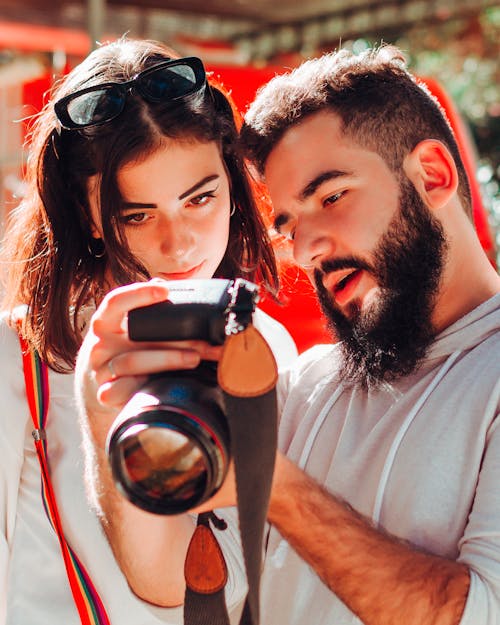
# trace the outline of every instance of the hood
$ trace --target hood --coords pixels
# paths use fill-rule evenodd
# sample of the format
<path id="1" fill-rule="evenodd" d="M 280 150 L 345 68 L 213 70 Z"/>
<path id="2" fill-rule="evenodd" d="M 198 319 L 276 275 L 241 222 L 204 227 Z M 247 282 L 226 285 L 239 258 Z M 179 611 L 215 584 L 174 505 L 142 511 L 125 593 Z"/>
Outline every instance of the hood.
<path id="1" fill-rule="evenodd" d="M 490 336 L 499 331 L 500 327 L 500 292 L 480 305 L 448 327 L 436 337 L 427 355 L 426 360 L 440 359 L 456 351 L 470 350 Z"/>

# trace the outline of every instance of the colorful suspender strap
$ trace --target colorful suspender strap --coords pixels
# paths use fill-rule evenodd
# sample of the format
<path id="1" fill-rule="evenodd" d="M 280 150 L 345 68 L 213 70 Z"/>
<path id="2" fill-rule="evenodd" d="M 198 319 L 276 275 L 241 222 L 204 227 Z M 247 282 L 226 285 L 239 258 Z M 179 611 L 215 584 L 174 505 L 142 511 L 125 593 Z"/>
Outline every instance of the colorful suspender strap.
<path id="1" fill-rule="evenodd" d="M 88 574 L 80 561 L 65 539 L 55 497 L 50 479 L 47 455 L 47 444 L 45 430 L 49 400 L 48 368 L 46 364 L 42 362 L 37 352 L 31 349 L 26 341 L 20 336 L 25 381 L 28 402 L 34 425 L 33 436 L 41 469 L 42 483 L 42 500 L 49 520 L 58 537 L 72 594 L 79 614 L 82 625 L 110 625 L 110 621 L 100 598 Z"/>

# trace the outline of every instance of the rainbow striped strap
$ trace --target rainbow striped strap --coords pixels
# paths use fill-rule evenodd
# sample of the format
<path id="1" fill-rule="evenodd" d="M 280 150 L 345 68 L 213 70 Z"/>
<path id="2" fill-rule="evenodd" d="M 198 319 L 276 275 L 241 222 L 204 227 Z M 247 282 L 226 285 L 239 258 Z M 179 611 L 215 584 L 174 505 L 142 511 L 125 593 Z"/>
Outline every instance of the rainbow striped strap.
<path id="1" fill-rule="evenodd" d="M 47 443 L 45 429 L 48 411 L 49 397 L 48 368 L 35 350 L 31 350 L 26 340 L 19 334 L 22 352 L 24 375 L 28 402 L 34 425 L 33 436 L 41 470 L 42 484 L 42 501 L 50 522 L 58 537 L 72 594 L 79 614 L 82 625 L 110 625 L 110 621 L 100 598 L 88 574 L 80 561 L 65 539 L 55 497 L 50 478 L 47 454 Z"/>

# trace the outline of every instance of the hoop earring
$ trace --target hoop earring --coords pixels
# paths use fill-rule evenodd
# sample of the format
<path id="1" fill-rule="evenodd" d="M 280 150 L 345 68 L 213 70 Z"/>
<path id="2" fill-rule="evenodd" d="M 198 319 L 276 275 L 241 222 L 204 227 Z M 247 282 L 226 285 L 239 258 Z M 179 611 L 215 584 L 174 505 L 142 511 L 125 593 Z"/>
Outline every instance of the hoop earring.
<path id="1" fill-rule="evenodd" d="M 96 259 L 100 259 L 104 257 L 106 253 L 106 250 L 104 242 L 102 238 L 92 238 L 87 244 L 87 248 L 89 255 Z"/>
<path id="2" fill-rule="evenodd" d="M 236 207 L 234 203 L 233 199 L 231 199 L 231 204 L 230 217 L 231 217 L 235 214 L 236 210 Z"/>

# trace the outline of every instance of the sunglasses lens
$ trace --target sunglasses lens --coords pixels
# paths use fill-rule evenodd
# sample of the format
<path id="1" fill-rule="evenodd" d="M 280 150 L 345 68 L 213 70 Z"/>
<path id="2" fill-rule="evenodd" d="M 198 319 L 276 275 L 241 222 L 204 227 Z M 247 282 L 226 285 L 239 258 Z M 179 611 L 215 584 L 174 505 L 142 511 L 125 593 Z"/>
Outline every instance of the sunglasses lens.
<path id="1" fill-rule="evenodd" d="M 179 64 L 154 71 L 141 77 L 140 82 L 140 91 L 150 100 L 157 101 L 170 100 L 185 96 L 200 89 L 203 83 L 198 78 L 193 68 L 188 65 Z"/>
<path id="2" fill-rule="evenodd" d="M 72 99 L 67 105 L 67 113 L 72 122 L 76 125 L 84 127 L 90 124 L 97 124 L 102 123 L 111 119 L 119 114 L 123 106 L 123 95 L 115 89 L 108 88 L 85 93 Z"/>
<path id="3" fill-rule="evenodd" d="M 181 60 L 165 62 L 142 72 L 132 79 L 123 83 L 110 83 L 90 88 L 66 97 L 55 103 L 55 112 L 62 127 L 69 129 L 80 129 L 86 127 L 98 125 L 110 121 L 119 115 L 123 110 L 128 91 L 135 90 L 147 101 L 156 102 L 162 102 L 179 99 L 197 92 L 203 91 L 206 81 L 205 71 L 201 60 L 195 57 L 190 57 Z"/>

